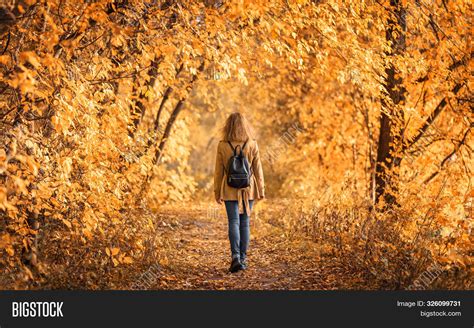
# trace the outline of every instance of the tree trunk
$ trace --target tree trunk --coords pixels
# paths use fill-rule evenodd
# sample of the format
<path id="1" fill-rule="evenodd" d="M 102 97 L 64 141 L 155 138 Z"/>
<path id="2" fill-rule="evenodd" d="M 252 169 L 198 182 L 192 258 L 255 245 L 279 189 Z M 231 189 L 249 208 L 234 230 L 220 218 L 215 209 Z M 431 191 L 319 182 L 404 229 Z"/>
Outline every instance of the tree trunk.
<path id="1" fill-rule="evenodd" d="M 159 145 L 156 150 L 154 159 L 153 160 L 153 165 L 154 165 L 160 161 L 164 147 L 166 142 L 169 137 L 171 130 L 178 116 L 182 109 L 184 102 L 183 100 L 179 100 L 172 113 L 168 121 Z"/>
<path id="2" fill-rule="evenodd" d="M 395 195 L 397 190 L 398 172 L 402 156 L 404 118 L 402 105 L 405 99 L 405 92 L 402 79 L 397 76 L 397 70 L 391 61 L 386 69 L 386 75 L 384 86 L 388 98 L 383 98 L 381 102 L 382 106 L 382 111 L 380 119 L 380 131 L 377 152 L 375 183 L 376 201 L 377 203 L 384 199 L 387 204 L 391 205 L 395 203 L 396 199 Z M 386 32 L 386 39 L 391 45 L 391 51 L 387 54 L 389 60 L 392 60 L 398 55 L 402 54 L 405 48 L 406 14 L 406 9 L 402 7 L 401 0 L 390 0 L 392 18 L 388 19 L 388 24 Z"/>
<path id="3" fill-rule="evenodd" d="M 149 139 L 147 146 L 148 147 L 149 147 L 154 143 L 155 143 L 157 138 L 160 131 L 160 120 L 162 112 L 163 112 L 164 106 L 169 98 L 169 97 L 173 90 L 171 86 L 168 86 L 164 94 L 157 112 L 154 122 L 153 129 L 154 133 L 154 137 Z M 176 73 L 175 79 L 176 78 L 177 79 L 183 69 L 184 65 L 182 64 L 181 64 Z"/>
<path id="4" fill-rule="evenodd" d="M 164 147 L 169 136 L 171 131 L 171 129 L 178 116 L 181 111 L 184 104 L 184 99 L 180 99 L 177 104 L 173 110 L 167 123 L 162 137 L 159 146 L 157 147 L 153 161 L 153 166 L 160 161 L 163 151 Z M 198 73 L 193 76 L 190 82 L 190 84 L 192 87 L 198 77 Z M 204 69 L 204 60 L 198 69 L 198 72 L 202 72 Z"/>
<path id="5" fill-rule="evenodd" d="M 146 92 L 141 91 L 138 96 L 138 98 L 132 106 L 131 104 L 131 111 L 133 118 L 133 120 L 129 128 L 129 135 L 132 139 L 145 113 L 146 109 L 144 102 L 146 98 Z M 160 58 L 156 58 L 152 61 L 150 69 L 148 72 L 149 79 L 146 84 L 147 88 L 153 88 L 158 74 L 158 66 L 160 62 L 163 58 L 161 56 Z M 136 92 L 136 85 L 134 85 L 134 92 Z"/>

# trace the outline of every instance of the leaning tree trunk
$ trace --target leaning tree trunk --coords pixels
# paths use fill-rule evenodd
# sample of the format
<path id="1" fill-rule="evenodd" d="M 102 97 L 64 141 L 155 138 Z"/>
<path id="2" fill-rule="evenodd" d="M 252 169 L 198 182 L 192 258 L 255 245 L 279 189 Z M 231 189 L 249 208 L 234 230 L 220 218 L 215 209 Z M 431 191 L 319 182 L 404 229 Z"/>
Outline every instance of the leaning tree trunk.
<path id="1" fill-rule="evenodd" d="M 396 201 L 396 195 L 398 180 L 398 172 L 401 160 L 403 145 L 403 134 L 404 118 L 402 105 L 405 99 L 405 91 L 402 80 L 399 76 L 393 61 L 396 57 L 404 52 L 405 48 L 406 12 L 401 0 L 390 0 L 390 12 L 391 18 L 387 21 L 386 40 L 391 44 L 391 51 L 387 53 L 388 65 L 386 69 L 386 75 L 384 86 L 386 93 L 381 102 L 382 106 L 382 111 L 380 119 L 380 131 L 378 143 L 376 164 L 375 185 L 376 202 L 379 203 L 383 198 L 387 204 L 392 206 Z"/>
<path id="2" fill-rule="evenodd" d="M 154 165 L 160 162 L 163 152 L 166 143 L 169 137 L 172 128 L 177 118 L 183 107 L 184 103 L 184 99 L 180 99 L 175 107 L 171 113 L 170 118 L 169 118 L 159 144 L 156 149 L 154 158 L 152 164 Z M 197 72 L 192 78 L 190 82 L 191 89 L 198 77 L 198 73 L 204 71 L 204 60 L 199 67 Z M 159 122 L 155 122 L 155 128 L 159 128 Z M 159 115 L 157 115 L 157 120 L 159 119 Z M 182 69 L 181 65 L 180 71 Z"/>

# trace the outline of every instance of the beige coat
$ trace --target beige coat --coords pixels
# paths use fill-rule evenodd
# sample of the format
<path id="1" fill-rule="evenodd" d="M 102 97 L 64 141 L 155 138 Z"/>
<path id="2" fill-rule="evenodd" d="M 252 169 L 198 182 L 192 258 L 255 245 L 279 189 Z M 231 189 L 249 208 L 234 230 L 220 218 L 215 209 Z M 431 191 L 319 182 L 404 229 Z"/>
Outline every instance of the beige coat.
<path id="1" fill-rule="evenodd" d="M 243 212 L 242 202 L 250 215 L 250 209 L 248 205 L 248 200 L 260 199 L 265 197 L 264 180 L 262 166 L 258 146 L 256 140 L 250 140 L 247 143 L 243 151 L 251 166 L 252 174 L 251 183 L 249 187 L 244 189 L 238 189 L 230 187 L 226 182 L 227 178 L 226 174 L 228 166 L 228 162 L 233 153 L 233 152 L 229 144 L 225 141 L 220 141 L 218 145 L 216 159 L 214 179 L 214 191 L 216 200 L 238 200 L 240 213 Z M 231 142 L 234 147 L 238 145 L 242 146 L 244 142 Z"/>

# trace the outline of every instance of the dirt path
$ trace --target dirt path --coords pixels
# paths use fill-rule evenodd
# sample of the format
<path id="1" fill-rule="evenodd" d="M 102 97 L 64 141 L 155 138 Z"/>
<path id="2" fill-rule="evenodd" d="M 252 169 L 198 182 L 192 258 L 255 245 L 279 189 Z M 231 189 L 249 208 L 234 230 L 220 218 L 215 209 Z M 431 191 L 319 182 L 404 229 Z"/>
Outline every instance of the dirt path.
<path id="1" fill-rule="evenodd" d="M 322 269 L 318 266 L 317 245 L 299 242 L 296 244 L 288 241 L 278 229 L 268 229 L 268 224 L 265 228 L 256 220 L 251 220 L 251 239 L 248 257 L 249 266 L 247 270 L 232 274 L 228 272 L 230 256 L 229 245 L 227 234 L 227 220 L 223 208 L 207 203 L 203 203 L 195 205 L 188 204 L 178 207 L 166 207 L 161 210 L 157 220 L 159 235 L 165 242 L 165 249 L 167 257 L 160 261 L 159 275 L 151 289 L 314 289 L 331 289 L 336 288 L 335 283 L 334 270 Z"/>

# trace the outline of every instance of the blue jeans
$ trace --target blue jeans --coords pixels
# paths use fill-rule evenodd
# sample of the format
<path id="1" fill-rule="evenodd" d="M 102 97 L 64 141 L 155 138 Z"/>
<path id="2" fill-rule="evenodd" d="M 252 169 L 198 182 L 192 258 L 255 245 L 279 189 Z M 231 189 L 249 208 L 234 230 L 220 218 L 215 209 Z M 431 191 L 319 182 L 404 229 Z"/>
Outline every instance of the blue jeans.
<path id="1" fill-rule="evenodd" d="M 232 256 L 232 259 L 237 258 L 241 260 L 245 260 L 249 242 L 250 236 L 249 217 L 246 212 L 244 206 L 244 213 L 239 215 L 238 201 L 225 201 L 225 205 L 228 218 L 229 227 L 228 231 Z M 249 205 L 252 209 L 253 200 L 249 200 Z"/>

